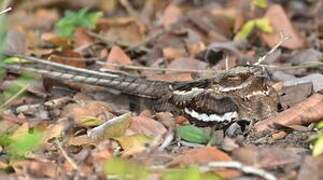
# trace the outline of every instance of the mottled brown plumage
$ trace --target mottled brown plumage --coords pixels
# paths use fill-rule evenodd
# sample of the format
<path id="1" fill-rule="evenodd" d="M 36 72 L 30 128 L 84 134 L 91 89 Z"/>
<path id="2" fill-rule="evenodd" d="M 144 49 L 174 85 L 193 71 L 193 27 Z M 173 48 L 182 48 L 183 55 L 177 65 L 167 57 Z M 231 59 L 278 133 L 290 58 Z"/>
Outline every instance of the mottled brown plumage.
<path id="1" fill-rule="evenodd" d="M 238 120 L 260 120 L 265 118 L 277 111 L 278 99 L 277 94 L 273 88 L 266 82 L 267 76 L 264 70 L 259 67 L 237 67 L 221 73 L 211 78 L 189 82 L 174 82 L 152 81 L 141 78 L 120 73 L 111 72 L 105 73 L 72 67 L 47 61 L 35 57 L 21 56 L 32 63 L 20 65 L 7 65 L 6 68 L 13 70 L 24 70 L 36 72 L 51 78 L 101 86 L 121 91 L 123 93 L 152 99 L 170 104 L 178 108 L 194 123 L 198 125 L 208 126 L 228 124 Z"/>

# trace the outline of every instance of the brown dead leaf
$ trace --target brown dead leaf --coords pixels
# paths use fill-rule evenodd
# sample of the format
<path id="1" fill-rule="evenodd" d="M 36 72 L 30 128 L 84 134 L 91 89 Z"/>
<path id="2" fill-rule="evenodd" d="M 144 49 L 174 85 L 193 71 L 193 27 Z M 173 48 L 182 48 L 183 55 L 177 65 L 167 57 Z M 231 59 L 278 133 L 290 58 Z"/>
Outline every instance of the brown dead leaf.
<path id="1" fill-rule="evenodd" d="M 86 66 L 86 62 L 84 58 L 82 57 L 80 53 L 70 50 L 65 50 L 61 52 L 56 52 L 52 53 L 49 57 L 49 61 L 50 60 L 54 62 L 63 64 L 72 66 L 81 68 L 85 68 Z"/>
<path id="2" fill-rule="evenodd" d="M 204 62 L 191 58 L 181 58 L 173 61 L 169 64 L 168 68 L 177 69 L 183 69 L 200 70 L 205 70 L 207 68 L 208 64 Z"/>
<path id="3" fill-rule="evenodd" d="M 275 123 L 285 125 L 304 125 L 319 121 L 323 119 L 323 95 L 319 94 L 315 94 L 310 97 L 304 101 L 299 103 L 296 105 L 274 116 L 259 122 L 255 124 L 255 128 L 256 132 L 260 132 L 265 130 L 269 130 L 269 127 Z"/>
<path id="4" fill-rule="evenodd" d="M 68 145 L 77 146 L 93 145 L 96 146 L 98 142 L 95 140 L 94 140 L 88 136 L 86 135 L 80 135 L 82 136 L 78 136 L 69 138 L 69 139 L 67 143 Z"/>
<path id="5" fill-rule="evenodd" d="M 227 154 L 225 152 L 221 151 L 215 147 L 201 147 L 203 148 L 189 150 L 185 151 L 180 155 L 176 157 L 173 161 L 168 164 L 168 166 L 174 166 L 181 165 L 185 166 L 194 165 L 207 165 L 209 162 L 214 161 L 227 161 L 231 160 L 231 157 Z"/>
<path id="6" fill-rule="evenodd" d="M 149 136 L 156 137 L 160 137 L 166 134 L 167 130 L 162 124 L 155 120 L 147 117 L 141 116 L 137 116 L 132 118 L 132 121 L 129 129 L 135 134 L 139 134 Z"/>
<path id="7" fill-rule="evenodd" d="M 25 173 L 28 173 L 28 175 L 34 178 L 53 178 L 57 176 L 59 169 L 56 164 L 45 159 L 40 161 L 38 160 L 27 160 L 17 161 L 11 164 L 17 174 L 25 175 Z"/>
<path id="8" fill-rule="evenodd" d="M 298 164 L 301 163 L 301 158 L 302 158 L 297 149 L 290 148 L 290 149 L 275 147 L 266 147 L 260 148 L 253 146 L 248 146 L 246 147 L 238 148 L 234 150 L 232 156 L 233 158 L 242 162 L 248 165 L 256 166 L 259 168 L 275 168 L 284 166 L 291 165 L 293 166 Z M 301 151 L 301 149 L 298 150 Z"/>
<path id="9" fill-rule="evenodd" d="M 280 93 L 282 94 L 280 97 L 280 103 L 284 109 L 286 109 L 304 100 L 308 97 L 313 93 L 313 85 L 310 81 L 309 83 L 304 83 L 300 84 L 300 83 L 289 86 L 284 86 Z"/>
<path id="10" fill-rule="evenodd" d="M 24 34 L 20 32 L 14 31 L 9 31 L 6 36 L 5 49 L 3 50 L 7 53 L 14 54 L 24 54 L 27 49 L 27 44 L 25 34 Z"/>
<path id="11" fill-rule="evenodd" d="M 71 49 L 72 45 L 72 41 L 70 39 L 62 37 L 60 37 L 53 33 L 43 33 L 41 37 L 41 41 L 42 39 L 43 43 L 45 43 L 60 47 L 64 49 Z"/>
<path id="12" fill-rule="evenodd" d="M 113 46 L 107 58 L 107 63 L 117 64 L 122 65 L 131 65 L 132 63 L 131 59 L 128 56 L 121 48 L 117 46 Z M 109 69 L 115 69 L 117 68 L 108 64 L 106 64 L 105 67 Z"/>
<path id="13" fill-rule="evenodd" d="M 50 125 L 46 128 L 46 131 L 44 131 L 44 135 L 43 139 L 45 143 L 52 139 L 62 137 L 67 129 L 69 128 L 71 124 L 66 118 L 63 118 L 59 120 L 54 124 Z"/>
<path id="14" fill-rule="evenodd" d="M 168 60 L 173 60 L 179 58 L 181 58 L 187 55 L 187 53 L 185 49 L 183 48 L 176 48 L 170 47 L 166 47 L 162 49 L 163 53 L 163 56 Z"/>
<path id="15" fill-rule="evenodd" d="M 225 152 L 221 151 L 215 147 L 201 147 L 203 148 L 188 150 L 184 152 L 180 155 L 174 158 L 167 166 L 172 166 L 170 167 L 181 165 L 181 166 L 200 165 L 206 165 L 211 162 L 214 161 L 230 161 L 231 157 L 227 154 Z M 220 169 L 215 171 L 215 172 L 223 177 L 228 178 L 232 178 L 240 175 L 240 172 L 236 171 L 237 170 L 225 169 Z"/>
<path id="16" fill-rule="evenodd" d="M 162 23 L 162 24 L 164 27 L 165 28 L 169 28 L 172 24 L 176 23 L 178 19 L 179 19 L 181 15 L 182 17 L 182 12 L 180 8 L 177 6 L 173 4 L 169 4 L 165 9 L 163 18 Z"/>
<path id="17" fill-rule="evenodd" d="M 286 48 L 293 49 L 301 48 L 305 46 L 305 41 L 303 37 L 301 37 L 297 30 L 294 28 L 290 21 L 288 17 L 281 6 L 277 4 L 276 4 L 269 7 L 264 17 L 269 19 L 274 30 L 274 32 L 272 33 L 263 33 L 262 32 L 261 37 L 264 41 L 267 44 L 271 47 L 275 46 L 280 40 L 281 38 L 280 33 L 282 32 L 286 35 L 290 37 L 290 39 L 283 43 L 281 46 Z"/>
<path id="18" fill-rule="evenodd" d="M 84 101 L 80 104 L 70 104 L 65 107 L 62 113 L 62 117 L 67 117 L 73 119 L 76 124 L 81 125 L 85 123 L 83 122 L 89 119 L 86 117 L 95 117 L 95 118 L 100 120 L 103 122 L 110 118 L 112 116 L 110 112 L 112 111 L 111 107 L 107 104 L 101 101 Z"/>
<path id="19" fill-rule="evenodd" d="M 87 31 L 86 29 L 82 28 L 77 28 L 74 34 L 75 48 L 81 47 L 85 47 L 88 46 L 94 42 L 92 37 L 88 35 L 86 31 Z"/>
<path id="20" fill-rule="evenodd" d="M 310 156 L 307 156 L 303 162 L 303 163 L 300 170 L 298 175 L 297 180 L 308 179 L 317 179 L 315 180 L 323 179 L 323 170 L 322 172 L 323 166 L 323 157 L 322 155 L 315 158 Z"/>
<path id="21" fill-rule="evenodd" d="M 135 19 L 137 18 L 127 17 L 123 17 L 117 17 L 115 18 L 109 17 L 109 19 L 103 19 L 99 20 L 98 25 L 98 29 L 102 30 L 100 34 L 108 40 L 112 42 L 117 42 L 121 44 L 132 45 L 140 43 L 143 39 L 144 38 L 144 34 L 143 30 L 145 29 L 145 26 L 144 26 Z"/>

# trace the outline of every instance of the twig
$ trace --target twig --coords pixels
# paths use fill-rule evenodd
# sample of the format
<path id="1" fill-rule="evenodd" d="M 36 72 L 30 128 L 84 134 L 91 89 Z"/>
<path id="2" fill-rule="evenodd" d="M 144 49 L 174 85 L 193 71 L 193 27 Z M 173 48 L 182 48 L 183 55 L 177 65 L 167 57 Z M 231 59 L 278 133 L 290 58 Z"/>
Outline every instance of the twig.
<path id="1" fill-rule="evenodd" d="M 12 96 L 4 103 L 0 106 L 0 113 L 2 109 L 3 109 L 14 100 L 24 92 L 25 92 L 25 91 L 29 86 L 29 84 L 26 85 L 20 89 L 17 93 Z"/>
<path id="2" fill-rule="evenodd" d="M 9 7 L 5 9 L 1 11 L 0 10 L 0 15 L 4 14 L 12 10 L 12 9 L 13 8 Z"/>
<path id="3" fill-rule="evenodd" d="M 62 145 L 57 138 L 56 140 L 55 138 L 55 143 L 56 143 L 59 149 L 62 153 L 64 157 L 71 165 L 74 170 L 79 170 L 79 167 L 78 166 L 71 157 L 68 156 L 67 152 L 63 149 Z"/>
<path id="4" fill-rule="evenodd" d="M 281 31 L 280 36 L 280 41 L 268 52 L 263 56 L 260 58 L 258 60 L 254 65 L 259 65 L 267 59 L 267 57 L 271 56 L 282 44 L 290 38 L 290 36 L 285 36 Z"/>
<path id="5" fill-rule="evenodd" d="M 266 171 L 252 166 L 248 166 L 241 163 L 237 161 L 218 161 L 214 162 L 211 162 L 206 166 L 200 168 L 205 171 L 209 171 L 216 168 L 231 168 L 240 170 L 245 173 L 247 174 L 251 174 L 262 177 L 263 178 L 267 180 L 277 180 L 277 178 L 272 174 Z"/>

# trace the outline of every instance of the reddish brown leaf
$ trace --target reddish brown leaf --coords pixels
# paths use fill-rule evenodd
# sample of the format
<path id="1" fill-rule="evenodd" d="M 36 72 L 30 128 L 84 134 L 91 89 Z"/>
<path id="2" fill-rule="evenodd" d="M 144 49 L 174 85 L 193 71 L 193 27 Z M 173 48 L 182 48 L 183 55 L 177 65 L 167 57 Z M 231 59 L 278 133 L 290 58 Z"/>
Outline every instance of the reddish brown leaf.
<path id="1" fill-rule="evenodd" d="M 262 33 L 261 36 L 264 41 L 271 47 L 275 46 L 280 40 L 281 38 L 280 34 L 282 31 L 285 35 L 290 36 L 290 39 L 283 43 L 282 46 L 287 48 L 294 49 L 301 48 L 305 46 L 305 42 L 304 38 L 300 36 L 298 32 L 292 25 L 288 17 L 281 6 L 276 4 L 277 5 L 274 5 L 270 6 L 265 15 L 266 16 L 264 17 L 269 19 L 274 30 L 274 32 L 272 33 Z"/>
<path id="2" fill-rule="evenodd" d="M 173 4 L 171 4 L 167 6 L 164 12 L 164 15 L 162 23 L 165 28 L 168 28 L 169 27 L 176 22 L 177 22 L 177 21 L 182 14 L 181 9 L 175 5 Z"/>
<path id="3" fill-rule="evenodd" d="M 167 130 L 162 124 L 155 120 L 147 117 L 141 116 L 137 116 L 132 118 L 131 124 L 129 129 L 135 134 L 140 134 L 148 136 L 158 137 L 159 136 L 163 136 L 167 131 Z"/>
<path id="4" fill-rule="evenodd" d="M 175 166 L 179 165 L 183 166 L 198 165 L 206 165 L 211 162 L 214 161 L 230 161 L 231 157 L 227 154 L 225 152 L 221 151 L 215 147 L 201 147 L 203 148 L 188 150 L 184 152 L 180 155 L 176 157 L 174 157 L 176 158 L 167 165 L 170 166 Z M 241 174 L 238 171 L 229 169 L 218 169 L 220 170 L 216 170 L 216 173 L 226 178 L 239 176 Z"/>
<path id="5" fill-rule="evenodd" d="M 128 56 L 120 47 L 116 46 L 112 47 L 110 52 L 107 58 L 107 63 L 117 64 L 122 65 L 128 65 L 132 64 L 132 62 L 130 58 Z M 111 69 L 115 69 L 115 67 L 108 64 L 106 64 L 105 67 Z"/>
<path id="6" fill-rule="evenodd" d="M 270 129 L 268 128 L 275 123 L 285 125 L 304 125 L 309 124 L 313 122 L 317 122 L 323 119 L 323 95 L 319 94 L 315 94 L 310 97 L 304 101 L 299 103 L 291 108 L 284 111 L 275 116 L 269 118 L 265 120 L 261 121 L 256 124 L 255 125 L 255 129 L 258 133 L 259 132 Z"/>
<path id="7" fill-rule="evenodd" d="M 90 37 L 86 32 L 87 30 L 83 28 L 77 28 L 74 34 L 74 39 L 76 48 L 80 47 L 84 47 L 89 45 L 93 43 L 93 38 Z"/>
<path id="8" fill-rule="evenodd" d="M 85 59 L 83 59 L 80 53 L 70 50 L 65 50 L 61 52 L 56 52 L 50 55 L 49 59 L 52 61 L 63 64 L 77 67 L 84 68 L 86 67 L 86 64 Z"/>
<path id="9" fill-rule="evenodd" d="M 168 164 L 169 166 L 184 165 L 194 165 L 192 164 L 199 165 L 207 165 L 209 162 L 214 161 L 227 161 L 231 160 L 231 157 L 227 154 L 225 152 L 221 151 L 215 147 L 201 147 L 203 148 L 188 150 L 184 152 L 180 155 L 176 157 L 173 161 Z"/>

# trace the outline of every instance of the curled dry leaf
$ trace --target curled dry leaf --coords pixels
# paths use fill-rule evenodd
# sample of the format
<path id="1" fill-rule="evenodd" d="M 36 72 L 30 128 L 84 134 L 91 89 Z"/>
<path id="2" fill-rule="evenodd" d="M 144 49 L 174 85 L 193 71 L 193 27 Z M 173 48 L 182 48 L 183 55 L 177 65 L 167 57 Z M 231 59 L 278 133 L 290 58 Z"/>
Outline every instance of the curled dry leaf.
<path id="1" fill-rule="evenodd" d="M 106 139 L 118 137 L 124 135 L 126 130 L 129 126 L 131 122 L 131 113 L 127 113 L 122 115 L 121 115 L 105 122 L 105 123 L 92 129 L 88 131 L 88 136 L 93 139 Z"/>
<path id="2" fill-rule="evenodd" d="M 268 128 L 275 123 L 285 125 L 304 125 L 319 121 L 323 119 L 323 95 L 319 94 L 314 94 L 314 95 L 292 107 L 274 116 L 259 122 L 254 127 L 256 132 L 259 132 L 270 129 Z"/>
<path id="3" fill-rule="evenodd" d="M 263 33 L 262 32 L 261 37 L 264 41 L 267 44 L 271 47 L 273 47 L 279 42 L 281 38 L 280 33 L 282 32 L 286 35 L 290 37 L 291 38 L 280 46 L 288 48 L 293 49 L 301 48 L 305 46 L 305 41 L 303 37 L 302 38 L 296 29 L 295 29 L 289 20 L 288 16 L 286 14 L 281 6 L 276 4 L 277 5 L 274 5 L 270 6 L 265 15 L 265 18 L 269 19 L 274 30 L 274 32 L 272 33 Z"/>

